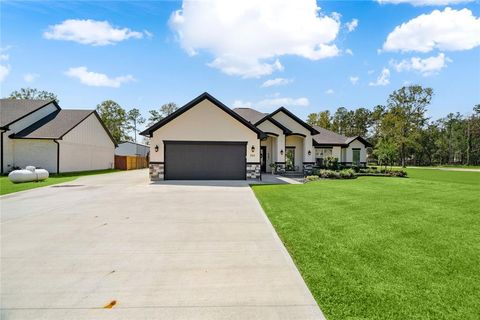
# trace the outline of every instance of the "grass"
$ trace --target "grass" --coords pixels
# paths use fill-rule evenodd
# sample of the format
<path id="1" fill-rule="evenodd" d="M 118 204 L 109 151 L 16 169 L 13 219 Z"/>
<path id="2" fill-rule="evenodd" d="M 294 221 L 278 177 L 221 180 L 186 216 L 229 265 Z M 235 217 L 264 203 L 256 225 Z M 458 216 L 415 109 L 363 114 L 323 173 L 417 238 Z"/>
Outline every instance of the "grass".
<path id="1" fill-rule="evenodd" d="M 0 176 L 0 195 L 3 195 L 26 190 L 67 182 L 72 181 L 76 179 L 81 176 L 93 175 L 110 173 L 120 171 L 113 169 L 109 169 L 105 170 L 85 171 L 80 172 L 64 173 L 52 175 L 47 179 L 43 181 L 33 182 L 17 183 L 13 183 L 9 180 L 7 176 Z"/>
<path id="2" fill-rule="evenodd" d="M 315 298 L 328 319 L 480 319 L 480 173 L 414 169 L 408 169 L 409 178 L 360 177 L 355 180 L 323 180 L 300 185 L 257 185 L 252 187 L 265 211 L 291 255 Z"/>

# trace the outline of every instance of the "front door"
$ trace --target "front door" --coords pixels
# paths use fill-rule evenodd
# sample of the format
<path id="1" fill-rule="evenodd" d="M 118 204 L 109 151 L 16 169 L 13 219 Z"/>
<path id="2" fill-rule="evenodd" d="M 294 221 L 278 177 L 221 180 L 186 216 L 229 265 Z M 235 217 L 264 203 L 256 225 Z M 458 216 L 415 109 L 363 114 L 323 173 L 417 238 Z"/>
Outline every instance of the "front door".
<path id="1" fill-rule="evenodd" d="M 266 146 L 261 146 L 260 152 L 261 168 L 261 172 L 266 172 Z"/>
<path id="2" fill-rule="evenodd" d="M 286 154 L 285 158 L 286 162 L 286 170 L 289 171 L 295 171 L 295 148 L 293 147 L 286 147 Z"/>

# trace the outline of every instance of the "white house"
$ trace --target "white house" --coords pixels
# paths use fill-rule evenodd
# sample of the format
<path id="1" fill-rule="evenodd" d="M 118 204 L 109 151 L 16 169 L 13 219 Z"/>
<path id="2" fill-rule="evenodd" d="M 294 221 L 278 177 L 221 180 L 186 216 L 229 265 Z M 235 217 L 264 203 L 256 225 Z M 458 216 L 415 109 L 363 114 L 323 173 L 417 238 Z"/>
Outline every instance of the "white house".
<path id="1" fill-rule="evenodd" d="M 119 143 L 115 150 L 115 155 L 122 156 L 136 156 L 145 157 L 149 154 L 150 148 L 148 145 L 137 143 L 130 141 L 127 141 Z"/>
<path id="2" fill-rule="evenodd" d="M 155 180 L 210 179 L 214 180 L 229 179 L 259 179 L 262 172 L 271 172 L 273 167 L 279 172 L 291 171 L 301 173 L 310 171 L 329 150 L 344 164 L 363 164 L 367 161 L 365 147 L 369 144 L 361 137 L 345 137 L 336 141 L 322 140 L 323 136 L 327 136 L 324 130 L 309 125 L 285 108 L 281 107 L 272 113 L 262 113 L 250 108 L 230 109 L 208 93 L 204 93 L 141 133 L 150 137 L 150 179 Z"/>
<path id="3" fill-rule="evenodd" d="M 22 100 L 0 99 L 0 125 L 1 143 L 0 147 L 1 163 L 1 173 L 7 173 L 18 167 L 21 168 L 30 165 L 45 169 L 52 173 L 106 169 L 113 168 L 115 143 L 113 139 L 96 112 L 92 110 L 63 110 L 55 101 L 35 100 Z"/>

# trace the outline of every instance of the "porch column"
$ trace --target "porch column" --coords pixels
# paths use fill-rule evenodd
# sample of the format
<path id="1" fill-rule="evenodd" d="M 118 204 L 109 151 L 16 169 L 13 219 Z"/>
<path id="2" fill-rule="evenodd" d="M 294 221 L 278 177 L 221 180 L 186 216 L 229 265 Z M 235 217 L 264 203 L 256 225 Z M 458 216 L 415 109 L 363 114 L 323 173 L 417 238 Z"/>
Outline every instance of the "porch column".
<path id="1" fill-rule="evenodd" d="M 285 136 L 286 135 L 282 134 L 278 136 L 276 140 L 275 161 L 277 172 L 282 173 L 285 171 L 285 152 L 286 154 L 285 147 Z"/>
<path id="2" fill-rule="evenodd" d="M 304 174 L 311 174 L 313 167 L 315 163 L 315 151 L 313 147 L 312 140 L 311 136 L 307 135 L 308 136 L 304 138 L 303 143 L 303 170 Z"/>

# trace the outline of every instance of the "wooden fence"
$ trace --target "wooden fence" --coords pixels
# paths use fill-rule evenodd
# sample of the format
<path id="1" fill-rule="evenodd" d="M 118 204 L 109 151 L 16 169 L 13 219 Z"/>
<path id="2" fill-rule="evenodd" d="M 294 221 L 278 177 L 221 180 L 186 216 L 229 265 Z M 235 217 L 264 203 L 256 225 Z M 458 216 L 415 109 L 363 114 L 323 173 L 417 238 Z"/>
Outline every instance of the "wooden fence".
<path id="1" fill-rule="evenodd" d="M 125 170 L 129 170 L 147 168 L 148 166 L 148 160 L 146 157 L 134 156 L 121 156 L 115 155 L 115 169 Z"/>

